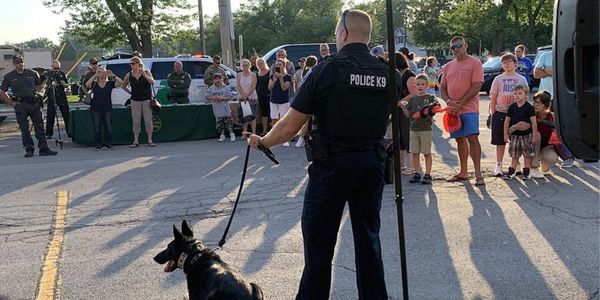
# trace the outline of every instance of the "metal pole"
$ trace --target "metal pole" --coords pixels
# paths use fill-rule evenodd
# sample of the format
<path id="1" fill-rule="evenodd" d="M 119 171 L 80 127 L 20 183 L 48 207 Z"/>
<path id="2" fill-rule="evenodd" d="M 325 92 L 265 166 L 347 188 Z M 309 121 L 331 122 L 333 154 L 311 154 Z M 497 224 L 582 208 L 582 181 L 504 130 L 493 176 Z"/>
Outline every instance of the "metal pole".
<path id="1" fill-rule="evenodd" d="M 243 47 L 243 36 L 241 35 L 239 35 L 239 60 L 241 61 L 243 58 L 243 52 L 244 54 Z"/>
<path id="2" fill-rule="evenodd" d="M 231 17 L 230 8 L 230 0 L 219 0 L 219 6 L 220 28 L 221 50 L 223 58 L 223 63 L 228 66 L 233 67 L 232 50 L 232 39 L 233 39 L 231 30 L 232 26 L 230 18 Z"/>
<path id="3" fill-rule="evenodd" d="M 389 58 L 389 82 L 388 86 L 390 98 L 390 102 L 392 117 L 393 140 L 394 160 L 394 173 L 395 195 L 395 200 L 397 207 L 398 228 L 399 236 L 399 244 L 401 268 L 401 274 L 403 297 L 404 300 L 409 300 L 407 274 L 407 269 L 403 213 L 403 206 L 402 188 L 400 164 L 400 151 L 398 145 L 400 144 L 399 133 L 399 118 L 397 104 L 398 97 L 397 92 L 402 89 L 397 87 L 395 83 L 397 74 L 396 68 L 395 51 L 395 34 L 393 20 L 392 0 L 386 0 L 388 45 L 388 49 L 390 53 Z M 406 42 L 406 33 L 405 40 Z"/>
<path id="4" fill-rule="evenodd" d="M 200 51 L 202 55 L 206 54 L 205 37 L 204 24 L 203 17 L 203 13 L 202 0 L 198 0 L 199 23 L 199 25 Z"/>

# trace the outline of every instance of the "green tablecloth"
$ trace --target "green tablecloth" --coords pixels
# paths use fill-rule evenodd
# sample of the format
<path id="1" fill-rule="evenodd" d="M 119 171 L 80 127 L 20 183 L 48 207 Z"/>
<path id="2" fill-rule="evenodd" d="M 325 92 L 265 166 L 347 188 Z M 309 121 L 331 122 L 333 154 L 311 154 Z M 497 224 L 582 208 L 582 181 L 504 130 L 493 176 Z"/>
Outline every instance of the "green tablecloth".
<path id="1" fill-rule="evenodd" d="M 153 138 L 155 143 L 190 140 L 195 140 L 213 138 L 217 136 L 217 132 L 215 126 L 215 119 L 210 104 L 187 104 L 185 105 L 163 105 L 161 111 L 153 114 L 154 131 Z M 94 145 L 94 129 L 91 114 L 89 108 L 78 108 L 70 110 L 70 119 L 68 131 L 72 135 L 72 139 L 76 144 Z M 132 122 L 131 111 L 129 107 L 118 107 L 113 109 L 112 116 L 112 122 L 113 144 L 117 145 L 122 144 L 129 144 L 133 141 L 132 132 Z M 140 139 L 140 143 L 146 143 L 146 136 L 144 126 L 142 120 Z"/>

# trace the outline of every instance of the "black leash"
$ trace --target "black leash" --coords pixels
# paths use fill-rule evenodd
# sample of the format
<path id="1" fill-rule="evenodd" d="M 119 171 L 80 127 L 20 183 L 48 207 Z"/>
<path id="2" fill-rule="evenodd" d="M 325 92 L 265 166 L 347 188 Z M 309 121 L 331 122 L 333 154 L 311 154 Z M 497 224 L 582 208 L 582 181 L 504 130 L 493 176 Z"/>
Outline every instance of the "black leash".
<path id="1" fill-rule="evenodd" d="M 227 235 L 231 225 L 237 207 L 239 202 L 240 197 L 242 193 L 244 183 L 248 165 L 250 149 L 250 145 L 248 145 L 246 151 L 242 175 L 240 184 L 238 192 L 234 206 L 227 225 L 223 235 L 217 247 L 221 248 L 225 244 Z M 271 150 L 259 144 L 258 149 L 261 151 L 272 161 L 278 166 L 279 162 L 275 157 Z"/>

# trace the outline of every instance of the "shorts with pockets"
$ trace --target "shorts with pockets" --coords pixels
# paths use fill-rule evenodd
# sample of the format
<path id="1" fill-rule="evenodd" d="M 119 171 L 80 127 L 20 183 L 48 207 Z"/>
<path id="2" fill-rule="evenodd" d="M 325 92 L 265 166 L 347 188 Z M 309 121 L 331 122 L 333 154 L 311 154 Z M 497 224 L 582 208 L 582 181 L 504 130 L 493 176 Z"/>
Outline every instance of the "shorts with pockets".
<path id="1" fill-rule="evenodd" d="M 414 154 L 416 153 L 425 154 L 431 154 L 432 136 L 432 131 L 410 131 L 410 152 Z"/>

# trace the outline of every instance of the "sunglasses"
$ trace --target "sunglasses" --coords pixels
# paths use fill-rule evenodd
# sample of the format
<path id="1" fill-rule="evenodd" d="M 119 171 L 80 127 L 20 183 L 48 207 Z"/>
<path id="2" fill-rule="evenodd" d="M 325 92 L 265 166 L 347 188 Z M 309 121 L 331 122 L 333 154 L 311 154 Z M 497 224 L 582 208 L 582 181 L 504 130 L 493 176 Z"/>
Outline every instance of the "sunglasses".
<path id="1" fill-rule="evenodd" d="M 465 45 L 461 44 L 457 44 L 450 47 L 451 51 L 452 50 L 460 49 Z"/>
<path id="2" fill-rule="evenodd" d="M 132 62 L 128 63 L 131 65 L 135 65 L 138 63 Z"/>
<path id="3" fill-rule="evenodd" d="M 91 63 L 91 65 L 97 65 L 97 63 Z"/>
<path id="4" fill-rule="evenodd" d="M 345 10 L 342 15 L 341 18 L 341 22 L 344 28 L 344 29 L 348 35 L 348 31 L 346 23 L 346 17 L 349 11 L 350 10 Z"/>
<path id="5" fill-rule="evenodd" d="M 22 64 L 23 62 L 23 60 L 18 60 L 13 62 L 15 63 L 13 64 Z"/>

